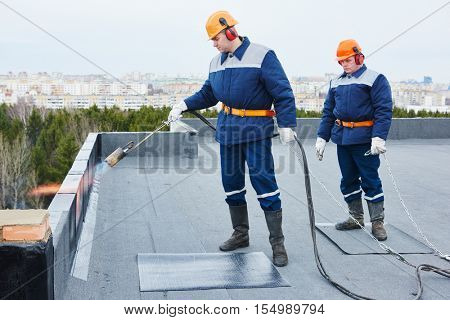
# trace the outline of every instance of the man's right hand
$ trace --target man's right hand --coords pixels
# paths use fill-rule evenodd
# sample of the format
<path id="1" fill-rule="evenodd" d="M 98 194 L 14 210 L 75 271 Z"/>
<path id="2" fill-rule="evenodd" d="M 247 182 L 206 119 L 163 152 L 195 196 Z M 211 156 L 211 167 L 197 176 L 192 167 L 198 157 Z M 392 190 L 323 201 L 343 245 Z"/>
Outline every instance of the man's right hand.
<path id="1" fill-rule="evenodd" d="M 169 114 L 168 119 L 169 122 L 173 122 L 179 120 L 182 116 L 181 117 L 182 112 L 188 109 L 186 103 L 183 101 L 181 101 L 181 102 L 175 105 L 173 105 L 172 109 Z"/>
<path id="2" fill-rule="evenodd" d="M 323 155 L 327 141 L 322 138 L 318 137 L 316 141 L 316 145 L 315 146 L 316 150 L 316 154 L 319 161 L 320 161 L 323 159 Z"/>

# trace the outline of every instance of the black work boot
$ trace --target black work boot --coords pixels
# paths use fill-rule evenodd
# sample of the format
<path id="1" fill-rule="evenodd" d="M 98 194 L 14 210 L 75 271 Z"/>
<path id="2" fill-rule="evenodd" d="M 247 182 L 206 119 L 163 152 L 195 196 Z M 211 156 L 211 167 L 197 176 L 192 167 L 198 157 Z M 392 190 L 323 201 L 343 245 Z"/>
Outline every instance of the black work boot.
<path id="1" fill-rule="evenodd" d="M 383 241 L 387 239 L 387 233 L 384 227 L 384 201 L 376 202 L 377 203 L 369 202 L 370 201 L 367 202 L 372 224 L 372 233 L 376 239 L 380 240 L 378 241 Z"/>
<path id="2" fill-rule="evenodd" d="M 356 229 L 360 229 L 364 224 L 364 212 L 361 198 L 352 201 L 348 203 L 349 212 L 352 217 L 358 221 L 360 225 L 359 225 L 351 218 L 350 217 L 346 220 L 335 225 L 335 228 L 342 231 Z"/>
<path id="3" fill-rule="evenodd" d="M 286 250 L 284 244 L 284 237 L 282 229 L 282 209 L 275 211 L 264 211 L 266 220 L 270 235 L 269 240 L 272 247 L 273 255 L 273 264 L 279 267 L 287 266 L 288 262 L 288 258 Z"/>
<path id="4" fill-rule="evenodd" d="M 230 213 L 232 224 L 234 231 L 231 237 L 219 246 L 221 251 L 232 251 L 238 248 L 243 247 L 249 247 L 249 236 L 248 232 L 249 228 L 247 204 L 240 206 L 229 206 Z"/>

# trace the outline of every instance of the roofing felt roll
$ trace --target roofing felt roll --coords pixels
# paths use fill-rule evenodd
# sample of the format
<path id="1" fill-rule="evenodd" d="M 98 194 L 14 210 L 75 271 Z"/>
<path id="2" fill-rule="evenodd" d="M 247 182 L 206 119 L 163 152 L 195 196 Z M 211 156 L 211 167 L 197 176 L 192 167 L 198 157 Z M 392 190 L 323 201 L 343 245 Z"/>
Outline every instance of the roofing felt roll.
<path id="1" fill-rule="evenodd" d="M 290 287 L 289 283 L 285 280 L 267 257 L 261 251 L 252 253 L 211 253 L 189 254 L 138 254 L 138 265 L 141 291 L 171 291 L 217 289 L 257 288 Z"/>

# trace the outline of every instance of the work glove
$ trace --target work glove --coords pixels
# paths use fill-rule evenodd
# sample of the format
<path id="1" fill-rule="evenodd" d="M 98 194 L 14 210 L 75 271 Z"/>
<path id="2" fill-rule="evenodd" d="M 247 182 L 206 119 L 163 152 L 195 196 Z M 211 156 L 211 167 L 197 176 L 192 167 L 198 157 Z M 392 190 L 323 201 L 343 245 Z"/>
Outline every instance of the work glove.
<path id="1" fill-rule="evenodd" d="M 324 139 L 320 137 L 318 137 L 316 141 L 315 147 L 316 151 L 316 155 L 319 161 L 322 161 L 323 157 L 323 155 L 327 141 Z"/>
<path id="2" fill-rule="evenodd" d="M 296 134 L 292 129 L 293 128 L 278 128 L 278 131 L 280 136 L 280 140 L 283 145 L 295 140 Z"/>
<path id="3" fill-rule="evenodd" d="M 174 105 L 173 105 L 172 109 L 169 114 L 168 119 L 169 122 L 173 122 L 179 120 L 182 116 L 181 117 L 182 112 L 188 109 L 186 103 L 183 101 L 179 103 Z"/>
<path id="4" fill-rule="evenodd" d="M 385 142 L 386 141 L 378 137 L 373 137 L 372 140 L 370 154 L 373 155 L 377 155 L 382 154 L 386 152 Z"/>

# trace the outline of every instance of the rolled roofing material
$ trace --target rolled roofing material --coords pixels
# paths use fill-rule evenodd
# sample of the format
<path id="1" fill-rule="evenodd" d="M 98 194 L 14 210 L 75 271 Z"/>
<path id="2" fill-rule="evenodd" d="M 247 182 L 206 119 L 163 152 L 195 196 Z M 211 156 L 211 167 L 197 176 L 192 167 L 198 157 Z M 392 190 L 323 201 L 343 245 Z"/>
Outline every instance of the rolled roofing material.
<path id="1" fill-rule="evenodd" d="M 289 283 L 285 280 L 267 257 L 261 252 L 253 252 L 249 253 L 212 253 L 166 254 L 138 254 L 138 263 L 141 291 L 171 291 L 217 289 L 260 288 L 289 287 Z"/>
<path id="2" fill-rule="evenodd" d="M 376 242 L 371 239 L 370 236 L 361 229 L 349 230 L 344 232 L 335 229 L 334 224 L 328 223 L 316 223 L 316 229 L 323 234 L 326 238 L 340 249 L 344 253 L 350 255 L 381 254 L 388 254 L 386 251 L 381 249 Z M 405 232 L 391 224 L 387 224 L 385 225 L 388 235 L 388 239 L 382 242 L 395 249 L 400 254 L 428 254 L 434 252 L 424 244 Z M 365 228 L 371 231 L 371 224 L 366 223 Z"/>

